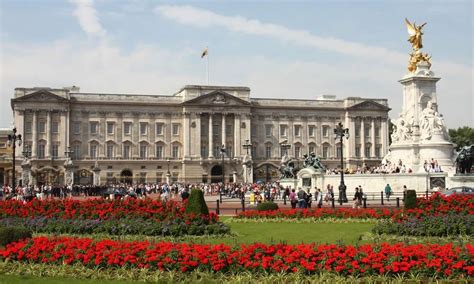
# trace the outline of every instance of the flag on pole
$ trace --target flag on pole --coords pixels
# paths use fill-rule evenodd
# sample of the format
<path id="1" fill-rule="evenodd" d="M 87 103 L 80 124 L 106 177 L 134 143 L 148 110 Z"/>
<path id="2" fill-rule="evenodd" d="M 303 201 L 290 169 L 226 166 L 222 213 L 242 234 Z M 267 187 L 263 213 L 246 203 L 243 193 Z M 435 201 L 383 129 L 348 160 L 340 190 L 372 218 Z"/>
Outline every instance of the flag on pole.
<path id="1" fill-rule="evenodd" d="M 201 57 L 202 58 L 203 58 L 208 55 L 208 48 L 207 48 L 202 52 Z"/>

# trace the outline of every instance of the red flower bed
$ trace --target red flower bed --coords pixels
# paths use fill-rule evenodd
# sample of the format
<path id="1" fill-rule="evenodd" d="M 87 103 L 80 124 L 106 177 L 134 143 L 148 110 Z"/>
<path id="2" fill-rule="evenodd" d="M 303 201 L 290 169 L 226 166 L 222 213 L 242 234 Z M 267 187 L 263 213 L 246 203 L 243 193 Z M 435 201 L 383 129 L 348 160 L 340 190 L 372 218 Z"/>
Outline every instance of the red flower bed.
<path id="1" fill-rule="evenodd" d="M 196 217 L 185 213 L 185 207 L 182 203 L 173 201 L 163 202 L 149 199 L 141 200 L 134 199 L 122 200 L 115 200 L 111 201 L 102 199 L 89 199 L 84 201 L 72 200 L 33 200 L 27 203 L 15 200 L 0 201 L 0 217 L 34 217 L 38 216 L 68 219 L 106 219 L 121 218 L 125 217 L 130 218 L 152 218 L 162 221 L 177 218 L 192 218 Z M 210 221 L 217 221 L 218 217 L 214 214 L 209 214 Z"/>
<path id="2" fill-rule="evenodd" d="M 392 217 L 395 212 L 401 211 L 398 209 L 363 209 L 341 208 L 331 209 L 333 208 L 322 208 L 318 209 L 299 209 L 283 210 L 261 211 L 254 210 L 242 212 L 236 216 L 239 218 L 282 218 L 286 219 L 314 218 L 343 218 L 341 219 L 350 218 L 372 218 L 379 219 Z"/>
<path id="3" fill-rule="evenodd" d="M 217 245 L 160 242 L 162 243 L 113 241 L 109 240 L 97 241 L 88 238 L 50 237 L 36 237 L 8 245 L 5 249 L 0 250 L 0 259 L 7 259 L 30 262 L 63 265 L 72 265 L 78 263 L 92 268 L 105 267 L 110 268 L 129 267 L 184 272 L 198 269 L 204 271 L 216 271 L 236 273 L 244 271 L 274 273 L 284 272 L 288 273 L 299 272 L 308 274 L 323 272 L 332 272 L 343 275 L 365 276 L 382 274 L 395 275 L 403 273 L 414 273 L 430 277 L 463 277 L 474 276 L 474 247 L 469 244 L 461 247 L 450 244 L 444 245 L 431 244 L 423 245 L 388 244 L 355 246 L 306 244 L 294 245 L 278 244 L 274 245 L 256 244 L 242 245 L 238 247 L 231 247 L 223 244 Z"/>
<path id="4" fill-rule="evenodd" d="M 427 198 L 417 198 L 417 208 L 400 211 L 393 215 L 393 219 L 397 221 L 402 221 L 409 217 L 414 217 L 421 218 L 427 216 L 439 216 L 449 214 L 474 215 L 474 197 L 467 195 L 456 195 L 446 196 L 436 193 Z"/>

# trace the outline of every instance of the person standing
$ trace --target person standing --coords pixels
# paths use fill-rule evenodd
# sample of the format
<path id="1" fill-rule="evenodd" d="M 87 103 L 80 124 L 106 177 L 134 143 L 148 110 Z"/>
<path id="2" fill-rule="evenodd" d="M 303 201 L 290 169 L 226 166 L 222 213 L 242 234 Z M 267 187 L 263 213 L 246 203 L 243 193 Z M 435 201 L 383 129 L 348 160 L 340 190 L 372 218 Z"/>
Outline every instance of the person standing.
<path id="1" fill-rule="evenodd" d="M 321 208 L 323 203 L 322 193 L 320 189 L 318 188 L 317 187 L 316 193 L 315 200 L 316 198 L 316 203 L 318 208 Z"/>
<path id="2" fill-rule="evenodd" d="M 358 187 L 356 187 L 355 190 L 355 194 L 353 199 L 354 203 L 353 204 L 353 208 L 360 208 L 360 206 L 362 199 L 362 194 L 360 192 Z"/>
<path id="3" fill-rule="evenodd" d="M 297 198 L 296 194 L 295 189 L 292 189 L 291 193 L 289 195 L 290 202 L 292 209 L 295 209 L 296 207 L 297 202 Z"/>
<path id="4" fill-rule="evenodd" d="M 297 194 L 299 208 L 306 208 L 306 199 L 307 195 L 305 191 L 301 188 L 299 188 L 299 190 Z"/>
<path id="5" fill-rule="evenodd" d="M 387 184 L 385 188 L 385 194 L 388 202 L 389 200 L 390 202 L 390 197 L 392 193 L 392 190 L 389 184 Z"/>

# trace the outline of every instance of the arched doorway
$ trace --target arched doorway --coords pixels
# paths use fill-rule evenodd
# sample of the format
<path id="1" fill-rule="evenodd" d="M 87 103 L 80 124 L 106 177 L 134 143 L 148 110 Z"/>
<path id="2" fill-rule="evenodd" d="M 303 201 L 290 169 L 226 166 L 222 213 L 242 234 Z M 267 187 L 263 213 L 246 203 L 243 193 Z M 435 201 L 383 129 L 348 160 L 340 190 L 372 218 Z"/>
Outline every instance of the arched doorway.
<path id="1" fill-rule="evenodd" d="M 222 167 L 219 165 L 215 165 L 211 170 L 211 183 L 215 183 L 222 182 Z"/>
<path id="2" fill-rule="evenodd" d="M 265 163 L 258 166 L 254 169 L 254 181 L 258 181 L 267 182 L 274 181 L 279 179 L 280 175 L 278 168 L 274 165 L 269 163 Z"/>
<path id="3" fill-rule="evenodd" d="M 120 177 L 121 183 L 132 184 L 133 182 L 133 174 L 131 170 L 126 169 L 121 172 Z"/>
<path id="4" fill-rule="evenodd" d="M 74 173 L 74 183 L 84 185 L 89 185 L 93 184 L 93 173 L 90 171 L 86 169 L 82 169 Z M 37 178 L 38 184 L 40 184 L 40 179 Z"/>

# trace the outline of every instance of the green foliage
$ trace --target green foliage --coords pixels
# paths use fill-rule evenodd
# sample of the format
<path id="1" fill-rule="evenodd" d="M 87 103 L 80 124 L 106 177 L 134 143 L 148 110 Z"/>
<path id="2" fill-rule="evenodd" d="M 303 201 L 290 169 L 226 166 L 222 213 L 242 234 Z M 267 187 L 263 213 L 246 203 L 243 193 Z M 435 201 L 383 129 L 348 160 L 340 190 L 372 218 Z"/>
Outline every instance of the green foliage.
<path id="1" fill-rule="evenodd" d="M 259 203 L 256 208 L 258 212 L 259 211 L 267 211 L 278 210 L 279 208 L 277 204 L 273 202 L 269 201 L 267 202 Z"/>
<path id="2" fill-rule="evenodd" d="M 203 218 L 198 218 L 190 220 L 185 220 L 178 218 L 171 219 L 166 221 L 158 222 L 156 220 L 135 218 L 130 218 L 99 220 L 76 220 L 56 218 L 45 218 L 41 217 L 31 218 L 9 217 L 0 219 L 0 225 L 7 227 L 18 227 L 27 228 L 37 233 L 64 234 L 98 234 L 121 235 L 168 236 L 198 235 L 219 234 L 226 234 L 230 232 L 230 228 L 226 225 L 220 222 L 214 223 L 209 223 L 209 221 Z"/>
<path id="3" fill-rule="evenodd" d="M 23 239 L 32 237 L 32 231 L 28 229 L 20 227 L 0 227 L 0 246 L 5 246 L 10 243 Z"/>
<path id="4" fill-rule="evenodd" d="M 413 209 L 417 207 L 417 203 L 416 192 L 415 190 L 407 190 L 406 193 L 404 204 L 404 208 L 407 209 Z"/>
<path id="5" fill-rule="evenodd" d="M 469 215 L 457 214 L 453 214 L 432 216 L 426 216 L 420 219 L 416 217 L 409 218 L 406 220 L 399 222 L 394 222 L 390 220 L 386 220 L 378 223 L 372 230 L 375 234 L 394 234 L 404 236 L 430 236 L 434 237 L 453 236 L 463 235 L 466 236 L 474 236 L 474 215 Z"/>
<path id="6" fill-rule="evenodd" d="M 467 126 L 463 127 L 460 127 L 456 129 L 449 129 L 449 135 L 451 138 L 452 142 L 456 144 L 457 146 L 457 150 L 459 151 L 462 147 L 472 145 L 474 144 L 474 128 L 473 128 Z"/>
<path id="7" fill-rule="evenodd" d="M 198 189 L 192 189 L 188 202 L 186 206 L 186 213 L 193 213 L 197 215 L 202 215 L 200 214 L 208 215 L 209 211 L 204 198 L 204 192 Z"/>

